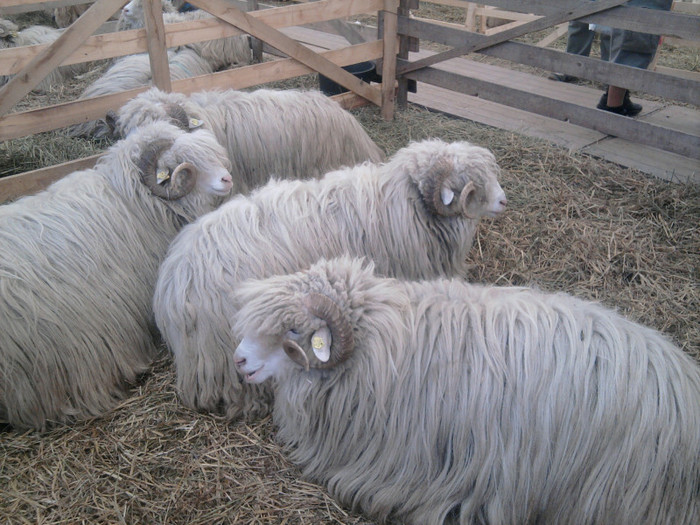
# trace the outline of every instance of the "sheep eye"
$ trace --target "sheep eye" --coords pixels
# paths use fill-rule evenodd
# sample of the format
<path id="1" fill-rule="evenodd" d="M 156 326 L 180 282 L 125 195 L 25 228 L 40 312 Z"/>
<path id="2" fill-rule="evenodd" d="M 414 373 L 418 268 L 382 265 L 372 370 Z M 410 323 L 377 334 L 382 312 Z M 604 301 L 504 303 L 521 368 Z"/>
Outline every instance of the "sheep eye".
<path id="1" fill-rule="evenodd" d="M 298 331 L 296 329 L 292 328 L 287 331 L 287 337 L 293 339 L 298 339 L 299 335 L 300 335 Z"/>

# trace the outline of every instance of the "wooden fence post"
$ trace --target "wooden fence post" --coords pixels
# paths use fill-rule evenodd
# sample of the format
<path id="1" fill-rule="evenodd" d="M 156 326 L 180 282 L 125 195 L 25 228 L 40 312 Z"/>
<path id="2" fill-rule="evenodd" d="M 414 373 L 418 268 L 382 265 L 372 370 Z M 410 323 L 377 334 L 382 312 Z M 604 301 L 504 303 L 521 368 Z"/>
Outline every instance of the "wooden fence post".
<path id="1" fill-rule="evenodd" d="M 162 90 L 168 92 L 172 91 L 167 49 L 165 41 L 165 30 L 162 12 L 162 7 L 161 0 L 144 0 L 144 12 L 145 26 L 147 34 L 147 45 L 153 81 L 153 85 Z"/>
<path id="2" fill-rule="evenodd" d="M 262 62 L 263 58 L 263 42 L 255 37 L 250 36 L 250 44 L 253 58 L 253 62 L 258 63 Z M 258 10 L 259 6 L 258 4 L 258 0 L 247 0 L 247 11 L 253 11 Z"/>
<path id="3" fill-rule="evenodd" d="M 398 57 L 405 60 L 409 58 L 409 51 L 418 51 L 418 47 L 419 43 L 417 39 L 401 35 L 399 41 Z M 408 100 L 409 82 L 415 85 L 415 82 L 402 77 L 398 77 L 398 88 L 396 98 L 396 103 L 399 108 L 406 108 Z M 400 2 L 397 13 L 400 16 L 409 17 L 411 9 L 418 9 L 419 5 L 418 0 L 400 0 Z"/>
<path id="4" fill-rule="evenodd" d="M 398 18 L 397 16 L 399 0 L 385 0 L 383 8 L 384 14 L 383 46 L 381 102 L 382 110 L 382 117 L 386 120 L 393 120 L 395 97 L 396 68 L 397 38 L 397 32 Z"/>

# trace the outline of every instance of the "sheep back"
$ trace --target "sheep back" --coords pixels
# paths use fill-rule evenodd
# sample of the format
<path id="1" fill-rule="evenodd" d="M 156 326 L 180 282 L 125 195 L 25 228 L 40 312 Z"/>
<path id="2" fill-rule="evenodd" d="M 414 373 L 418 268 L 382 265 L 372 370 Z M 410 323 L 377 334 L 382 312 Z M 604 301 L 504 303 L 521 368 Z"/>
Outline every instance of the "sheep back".
<path id="1" fill-rule="evenodd" d="M 379 278 L 357 261 L 323 261 L 306 272 L 243 283 L 232 297 L 239 306 L 236 332 L 258 340 L 279 341 L 293 328 L 307 347 L 319 320 L 309 314 L 302 300 L 309 293 L 319 293 L 333 300 L 351 323 L 356 348 L 349 359 L 333 369 L 307 371 L 291 362 L 276 377 L 274 421 L 278 428 L 277 437 L 307 478 L 325 485 L 339 501 L 382 522 L 390 516 L 408 524 L 479 523 L 562 523 L 659 524 L 696 523 L 700 517 L 700 411 L 700 367 L 660 333 L 628 320 L 602 306 L 562 294 L 548 294 L 528 289 L 477 286 L 454 280 L 411 282 Z"/>
<path id="2" fill-rule="evenodd" d="M 43 430 L 53 422 L 68 422 L 101 414 L 113 407 L 151 362 L 157 351 L 152 337 L 156 334 L 151 305 L 158 265 L 166 253 L 168 244 L 184 224 L 223 202 L 226 183 L 216 178 L 227 174 L 225 152 L 208 131 L 188 133 L 164 122 L 148 127 L 111 147 L 92 170 L 75 172 L 49 186 L 47 190 L 0 207 L 0 326 L 0 417 L 16 427 Z M 201 180 L 221 190 L 195 188 L 175 201 L 156 198 L 142 181 L 138 161 L 151 144 L 161 141 L 171 144 L 152 162 L 167 171 L 188 162 Z"/>
<path id="3" fill-rule="evenodd" d="M 1 280 L 2 292 L 0 350 L 2 357 L 0 361 L 0 416 L 18 428 L 45 429 L 48 423 L 98 415 L 113 407 L 141 372 L 146 371 L 157 351 L 152 339 L 150 297 L 160 258 L 167 248 L 168 237 L 155 236 L 134 222 L 131 208 L 96 171 L 75 172 L 57 182 L 39 197 L 28 197 L 0 208 Z M 95 206 L 96 201 L 109 204 L 102 207 Z"/>
<path id="4" fill-rule="evenodd" d="M 167 107 L 174 104 L 181 106 L 189 116 L 214 133 L 228 151 L 234 171 L 250 189 L 263 185 L 273 176 L 277 178 L 306 178 L 317 177 L 331 170 L 367 161 L 380 162 L 385 156 L 355 118 L 337 103 L 317 91 L 259 89 L 251 92 L 233 90 L 196 92 L 189 96 L 176 93 L 168 93 L 152 88 L 126 104 L 119 110 L 115 130 L 116 136 L 126 136 L 133 130 L 146 123 L 162 119 Z"/>

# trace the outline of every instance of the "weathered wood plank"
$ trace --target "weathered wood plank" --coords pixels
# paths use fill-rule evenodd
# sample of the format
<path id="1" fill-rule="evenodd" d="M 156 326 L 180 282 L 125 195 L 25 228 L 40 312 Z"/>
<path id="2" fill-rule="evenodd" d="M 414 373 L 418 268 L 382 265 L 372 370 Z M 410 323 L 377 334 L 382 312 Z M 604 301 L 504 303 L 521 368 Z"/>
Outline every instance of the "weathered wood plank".
<path id="1" fill-rule="evenodd" d="M 39 2 L 35 0 L 3 0 L 3 4 L 0 8 L 0 16 L 4 16 L 13 15 L 47 9 L 54 9 L 54 8 L 91 3 L 90 1 L 82 0 L 58 0 Z"/>
<path id="2" fill-rule="evenodd" d="M 476 97 L 468 96 L 425 83 L 419 83 L 417 92 L 409 95 L 409 101 L 446 114 L 468 119 L 498 128 L 533 137 L 543 139 L 563 147 L 570 151 L 577 151 L 604 138 L 604 134 L 587 128 L 534 114 L 523 110 L 503 105 Z"/>
<path id="3" fill-rule="evenodd" d="M 689 15 L 637 7 L 625 6 L 612 8 L 600 14 L 593 14 L 580 17 L 579 21 L 649 33 L 660 33 L 691 40 L 698 38 L 698 25 L 697 18 Z M 489 4 L 511 11 L 529 13 L 540 15 L 551 15 L 563 10 L 574 9 L 583 3 L 579 0 L 529 0 L 525 3 L 521 0 L 489 0 Z"/>
<path id="4" fill-rule="evenodd" d="M 457 57 L 491 46 L 498 44 L 537 30 L 543 29 L 593 13 L 605 10 L 623 3 L 627 0 L 602 0 L 594 2 L 588 2 L 573 9 L 567 10 L 563 9 L 557 13 L 549 15 L 508 30 L 486 37 L 479 42 L 461 45 L 414 62 L 402 64 L 398 69 L 399 74 L 410 72 L 453 58 Z"/>
<path id="5" fill-rule="evenodd" d="M 130 99 L 149 88 L 144 87 L 115 94 L 69 102 L 0 117 L 0 140 L 7 140 L 101 118 L 110 110 L 115 111 Z M 208 89 L 241 89 L 268 82 L 290 78 L 315 72 L 314 70 L 291 59 L 282 59 L 220 72 L 215 74 L 179 80 L 172 83 L 173 90 L 186 93 Z M 355 63 L 359 61 L 373 60 L 382 56 L 382 41 L 376 41 L 322 53 L 324 57 L 341 66 Z"/>
<path id="6" fill-rule="evenodd" d="M 597 143 L 584 147 L 581 152 L 653 175 L 657 177 L 671 182 L 700 184 L 700 172 L 697 160 L 689 158 L 670 152 L 652 148 L 645 145 L 618 138 L 610 137 Z"/>
<path id="7" fill-rule="evenodd" d="M 504 42 L 491 47 L 478 49 L 480 53 L 544 69 L 550 71 L 555 71 L 612 85 L 622 86 L 631 89 L 693 104 L 700 105 L 700 85 L 695 81 L 688 79 L 680 79 L 675 76 L 601 61 L 596 59 L 516 42 Z M 454 28 L 448 28 L 414 19 L 402 18 L 399 22 L 399 33 L 452 46 L 464 41 L 482 46 L 489 37 Z"/>
<path id="8" fill-rule="evenodd" d="M 700 137 L 637 120 L 558 100 L 494 83 L 467 77 L 435 68 L 426 68 L 422 70 L 409 73 L 408 77 L 469 95 L 477 95 L 484 99 L 533 112 L 545 116 L 585 126 L 603 133 L 679 154 L 691 158 L 700 159 Z"/>
<path id="9" fill-rule="evenodd" d="M 282 33 L 240 10 L 229 6 L 223 0 L 191 0 L 192 4 L 198 7 L 205 7 L 211 13 L 272 46 L 350 90 L 360 95 L 380 107 L 382 102 L 380 91 L 329 61 L 322 56 L 305 47 Z M 310 4 L 315 7 L 322 2 Z M 334 4 L 340 2 L 328 2 Z"/>
<path id="10" fill-rule="evenodd" d="M 73 24 L 64 31 L 54 43 L 29 62 L 22 71 L 13 77 L 0 91 L 0 115 L 4 115 L 54 69 L 60 65 L 67 57 L 81 45 L 83 41 L 97 29 L 117 10 L 124 6 L 128 0 L 98 0 Z"/>

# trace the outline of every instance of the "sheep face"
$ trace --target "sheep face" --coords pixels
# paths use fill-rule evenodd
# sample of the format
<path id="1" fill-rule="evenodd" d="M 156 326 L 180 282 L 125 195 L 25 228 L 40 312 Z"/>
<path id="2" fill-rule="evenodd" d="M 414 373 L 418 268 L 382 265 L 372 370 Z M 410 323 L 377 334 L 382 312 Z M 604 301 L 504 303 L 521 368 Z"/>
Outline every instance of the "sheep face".
<path id="1" fill-rule="evenodd" d="M 230 165 L 226 153 L 209 132 L 201 129 L 193 132 L 180 135 L 169 149 L 165 150 L 158 159 L 157 164 L 156 175 L 159 183 L 167 184 L 171 177 L 167 174 L 172 174 L 181 166 L 186 165 L 188 169 L 196 171 L 195 187 L 203 193 L 218 196 L 227 196 L 231 191 L 233 184 L 230 172 Z M 162 181 L 162 177 L 166 177 L 166 181 Z"/>
<path id="2" fill-rule="evenodd" d="M 18 35 L 18 26 L 11 21 L 10 20 L 0 19 L 0 48 L 13 47 L 13 41 Z"/>
<path id="3" fill-rule="evenodd" d="M 122 8 L 117 25 L 118 30 L 123 30 L 136 29 L 144 27 L 144 11 L 142 3 L 142 0 L 131 0 Z M 162 8 L 164 12 L 174 12 L 175 8 L 169 0 L 161 0 Z"/>
<path id="4" fill-rule="evenodd" d="M 431 213 L 443 216 L 461 216 L 473 219 L 478 219 L 484 216 L 495 217 L 504 212 L 507 201 L 505 193 L 498 182 L 499 168 L 492 153 L 486 149 L 466 142 L 445 143 L 438 140 L 427 140 L 410 146 L 397 154 L 396 161 L 405 165 L 422 195 L 425 204 Z"/>
<path id="5" fill-rule="evenodd" d="M 347 360 L 354 352 L 354 339 L 347 301 L 343 291 L 346 287 L 344 283 L 333 282 L 313 269 L 305 272 L 244 283 L 236 293 L 236 300 L 245 303 L 240 312 L 236 328 L 244 335 L 234 353 L 234 363 L 247 382 L 260 383 L 269 378 L 279 378 L 293 370 L 320 370 L 334 368 Z M 358 260 L 355 269 L 360 273 L 365 271 Z M 256 312 L 264 312 L 264 318 L 258 318 Z"/>

